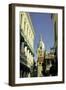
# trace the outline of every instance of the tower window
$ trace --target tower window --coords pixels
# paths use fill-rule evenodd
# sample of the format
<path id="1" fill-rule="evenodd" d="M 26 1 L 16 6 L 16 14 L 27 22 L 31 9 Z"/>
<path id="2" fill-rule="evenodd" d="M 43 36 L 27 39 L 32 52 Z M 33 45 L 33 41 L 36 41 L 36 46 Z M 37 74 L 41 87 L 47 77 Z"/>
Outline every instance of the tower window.
<path id="1" fill-rule="evenodd" d="M 41 63 L 42 62 L 38 63 L 41 64 Z"/>
<path id="2" fill-rule="evenodd" d="M 42 49 L 42 47 L 39 48 Z"/>

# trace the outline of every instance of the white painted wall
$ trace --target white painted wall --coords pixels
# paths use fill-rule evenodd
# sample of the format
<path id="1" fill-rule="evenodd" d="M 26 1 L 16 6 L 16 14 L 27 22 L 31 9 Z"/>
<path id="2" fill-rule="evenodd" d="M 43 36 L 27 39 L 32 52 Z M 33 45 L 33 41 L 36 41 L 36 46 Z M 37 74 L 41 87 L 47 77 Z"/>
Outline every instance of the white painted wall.
<path id="1" fill-rule="evenodd" d="M 8 39 L 9 41 L 8 32 L 9 34 L 8 27 L 8 4 L 11 3 L 26 3 L 30 4 L 28 3 L 35 4 L 47 4 L 45 5 L 49 4 L 48 5 L 54 4 L 52 5 L 63 5 L 61 6 L 65 5 L 66 8 L 65 2 L 66 3 L 65 1 L 66 1 L 66 0 L 4 0 L 0 0 L 0 90 L 35 90 L 33 89 L 38 90 L 65 90 L 66 84 L 66 83 L 64 84 L 47 85 L 33 86 L 19 87 L 13 87 L 15 88 L 8 86 L 8 61 L 9 63 L 8 54 L 9 54 L 8 49 L 9 51 L 8 46 Z M 66 36 L 65 37 L 66 39 Z M 65 63 L 66 65 L 66 62 Z M 66 69 L 66 66 L 65 67 Z"/>

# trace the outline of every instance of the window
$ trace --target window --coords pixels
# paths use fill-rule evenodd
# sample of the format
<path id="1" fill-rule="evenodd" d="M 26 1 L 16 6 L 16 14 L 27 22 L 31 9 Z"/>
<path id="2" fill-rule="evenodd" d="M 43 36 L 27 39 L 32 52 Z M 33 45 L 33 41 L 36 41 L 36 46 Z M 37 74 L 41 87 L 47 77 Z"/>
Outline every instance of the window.
<path id="1" fill-rule="evenodd" d="M 22 14 L 19 15 L 21 15 L 20 20 L 20 28 L 21 30 L 22 20 Z"/>
<path id="2" fill-rule="evenodd" d="M 28 33 L 28 28 L 29 28 L 27 23 L 27 35 Z"/>
<path id="3" fill-rule="evenodd" d="M 26 18 L 24 21 L 24 31 L 26 28 Z"/>
<path id="4" fill-rule="evenodd" d="M 29 28 L 29 36 L 31 36 L 31 32 Z"/>
<path id="5" fill-rule="evenodd" d="M 42 49 L 42 47 L 39 48 Z"/>

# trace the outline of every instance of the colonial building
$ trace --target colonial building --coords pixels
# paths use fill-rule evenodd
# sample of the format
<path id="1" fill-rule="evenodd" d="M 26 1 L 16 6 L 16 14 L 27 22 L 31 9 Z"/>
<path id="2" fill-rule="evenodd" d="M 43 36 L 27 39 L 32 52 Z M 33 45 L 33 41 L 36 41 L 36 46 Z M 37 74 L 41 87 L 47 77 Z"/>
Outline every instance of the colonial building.
<path id="1" fill-rule="evenodd" d="M 44 61 L 44 55 L 45 47 L 44 43 L 42 39 L 42 37 L 41 37 L 38 45 L 37 52 L 37 59 L 38 57 L 37 64 L 37 71 L 38 75 L 36 76 L 41 77 L 43 76 L 42 72 L 43 70 L 43 66 L 42 65 Z"/>
<path id="2" fill-rule="evenodd" d="M 45 53 L 45 56 L 43 66 L 43 76 L 52 76 L 52 72 L 51 69 L 54 65 L 54 58 L 55 60 L 54 50 L 50 50 L 50 51 Z M 53 73 L 55 73 L 54 70 Z"/>
<path id="3" fill-rule="evenodd" d="M 20 12 L 20 77 L 31 77 L 32 76 L 33 68 L 34 60 L 33 62 L 34 58 L 34 33 L 35 35 L 34 30 L 31 20 L 29 13 L 25 12 Z"/>

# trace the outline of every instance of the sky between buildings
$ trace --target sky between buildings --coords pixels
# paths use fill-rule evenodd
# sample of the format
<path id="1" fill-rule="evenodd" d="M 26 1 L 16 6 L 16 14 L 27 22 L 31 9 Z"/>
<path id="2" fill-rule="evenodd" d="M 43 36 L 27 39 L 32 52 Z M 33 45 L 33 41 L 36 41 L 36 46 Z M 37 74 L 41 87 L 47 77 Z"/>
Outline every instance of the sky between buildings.
<path id="1" fill-rule="evenodd" d="M 34 46 L 35 56 L 36 58 L 36 52 L 40 38 L 40 34 L 42 37 L 43 41 L 45 45 L 45 48 L 48 52 L 50 49 L 51 48 L 54 46 L 54 38 L 53 25 L 53 20 L 51 18 L 51 14 L 49 13 L 29 13 L 31 18 L 32 23 L 34 28 L 35 34 Z"/>

